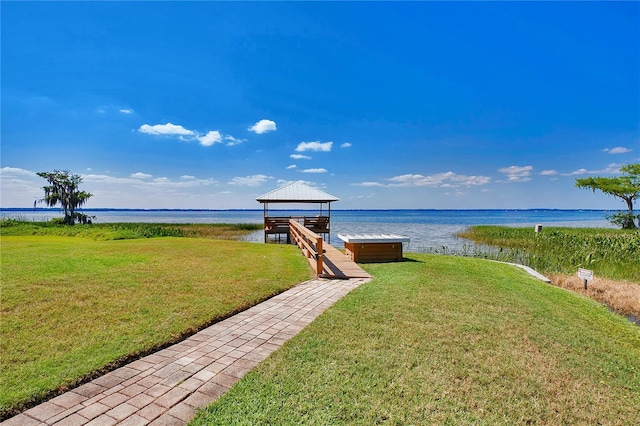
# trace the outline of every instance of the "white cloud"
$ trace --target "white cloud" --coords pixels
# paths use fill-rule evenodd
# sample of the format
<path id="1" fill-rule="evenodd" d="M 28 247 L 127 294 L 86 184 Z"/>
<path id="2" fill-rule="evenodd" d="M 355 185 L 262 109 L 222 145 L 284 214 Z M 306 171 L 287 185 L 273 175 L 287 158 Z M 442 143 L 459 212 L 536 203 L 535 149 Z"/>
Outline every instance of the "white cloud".
<path id="1" fill-rule="evenodd" d="M 348 148 L 352 146 L 352 144 L 347 142 L 344 143 L 340 145 L 342 146 L 339 147 L 344 148 Z"/>
<path id="2" fill-rule="evenodd" d="M 589 170 L 585 168 L 581 168 L 571 172 L 561 174 L 564 176 L 568 176 L 590 174 L 619 174 L 622 164 L 618 163 L 612 163 L 608 165 L 603 169 L 593 170 Z"/>
<path id="3" fill-rule="evenodd" d="M 450 171 L 442 173 L 425 176 L 418 174 L 407 174 L 387 179 L 392 182 L 392 186 L 426 186 L 449 187 L 468 186 L 483 185 L 491 181 L 490 177 L 483 176 L 473 176 L 461 175 Z"/>
<path id="4" fill-rule="evenodd" d="M 624 164 L 616 163 L 611 163 L 604 169 L 600 171 L 596 171 L 596 173 L 601 173 L 616 174 L 620 173 L 620 169 L 623 165 Z"/>
<path id="5" fill-rule="evenodd" d="M 301 170 L 302 173 L 326 173 L 329 171 L 324 168 L 313 168 L 309 169 Z"/>
<path id="6" fill-rule="evenodd" d="M 271 179 L 271 177 L 264 175 L 258 174 L 260 175 L 255 175 L 243 177 L 234 177 L 231 181 L 227 182 L 232 185 L 245 186 L 249 186 L 253 187 L 262 185 L 264 183 L 269 179 Z"/>
<path id="7" fill-rule="evenodd" d="M 295 150 L 295 151 L 299 152 L 312 151 L 316 151 L 327 152 L 331 151 L 332 146 L 333 142 L 326 142 L 322 143 L 318 141 L 313 142 L 301 142 Z"/>
<path id="8" fill-rule="evenodd" d="M 234 137 L 230 135 L 225 135 L 224 138 L 225 141 L 228 141 L 226 145 L 229 146 L 233 146 L 246 142 L 246 139 L 239 139 Z"/>
<path id="9" fill-rule="evenodd" d="M 181 180 L 175 181 L 167 177 L 159 177 L 151 180 L 151 175 L 138 172 L 130 175 L 128 178 L 106 175 L 89 174 L 83 176 L 84 182 L 87 186 L 99 186 L 110 192 L 114 187 L 118 187 L 118 192 L 135 192 L 139 191 L 154 192 L 165 189 L 169 189 L 192 188 L 204 186 L 209 186 L 217 182 L 213 179 L 197 179 Z M 95 196 L 99 197 L 99 191 L 90 190 L 90 192 L 95 192 Z"/>
<path id="10" fill-rule="evenodd" d="M 116 207 L 130 207 L 135 206 L 140 202 L 157 202 L 159 207 L 164 207 L 167 200 L 166 193 L 174 193 L 178 196 L 187 196 L 191 193 L 209 195 L 210 191 L 206 189 L 217 182 L 212 179 L 194 179 L 186 180 L 182 179 L 174 180 L 166 177 L 155 179 L 150 175 L 139 172 L 135 172 L 125 177 L 103 174 L 82 174 L 83 181 L 81 188 L 93 194 L 87 207 L 103 206 Z M 42 187 L 45 182 L 34 173 L 22 169 L 2 168 L 0 177 L 2 201 L 2 206 L 19 207 L 28 207 L 32 205 L 34 200 L 43 197 Z M 150 207 L 143 204 L 139 207 Z"/>
<path id="11" fill-rule="evenodd" d="M 46 182 L 31 171 L 19 168 L 9 167 L 4 167 L 0 169 L 0 205 L 4 207 L 31 207 L 36 199 L 40 199 L 44 196 L 42 187 Z"/>
<path id="12" fill-rule="evenodd" d="M 4 167 L 0 169 L 0 177 L 4 178 L 20 176 L 26 176 L 33 177 L 37 176 L 36 173 L 31 171 L 19 168 L 8 167 Z"/>
<path id="13" fill-rule="evenodd" d="M 300 159 L 306 160 L 310 160 L 312 159 L 310 156 L 298 154 L 292 154 L 291 156 L 290 154 L 290 158 L 297 160 L 302 160 Z"/>
<path id="14" fill-rule="evenodd" d="M 509 182 L 523 182 L 531 180 L 530 176 L 534 166 L 510 166 L 498 169 L 499 172 L 506 174 Z"/>
<path id="15" fill-rule="evenodd" d="M 351 184 L 355 186 L 372 187 L 384 187 L 385 185 L 379 182 L 372 182 L 366 181 L 368 182 L 364 182 L 357 184 Z"/>
<path id="16" fill-rule="evenodd" d="M 236 197 L 231 200 L 227 197 L 218 197 L 214 187 L 219 184 L 214 178 L 198 178 L 190 175 L 176 176 L 165 175 L 156 179 L 149 174 L 136 171 L 120 175 L 109 172 L 102 174 L 82 174 L 83 182 L 80 188 L 93 194 L 86 208 L 106 207 L 127 208 L 185 208 L 218 208 L 223 202 L 224 208 L 235 208 L 243 202 L 243 197 Z M 1 206 L 6 207 L 33 207 L 34 200 L 43 198 L 42 187 L 46 182 L 29 170 L 3 166 L 0 170 L 0 186 Z"/>
<path id="17" fill-rule="evenodd" d="M 181 176 L 177 181 L 167 177 L 161 177 L 154 179 L 152 175 L 140 172 L 136 172 L 125 177 L 103 174 L 82 174 L 83 182 L 81 188 L 94 194 L 90 201 L 100 203 L 100 199 L 107 193 L 116 194 L 136 194 L 141 192 L 156 192 L 165 189 L 196 188 L 209 186 L 218 183 L 213 179 L 199 179 L 192 176 Z M 33 172 L 22 169 L 5 167 L 0 170 L 0 180 L 5 190 L 5 183 L 11 185 L 14 189 L 21 185 L 21 190 L 41 196 L 44 181 Z"/>
<path id="18" fill-rule="evenodd" d="M 627 153 L 632 151 L 633 150 L 628 148 L 622 147 L 615 147 L 613 148 L 606 148 L 602 151 L 609 153 L 610 154 L 622 154 Z"/>
<path id="19" fill-rule="evenodd" d="M 171 123 L 152 125 L 144 124 L 138 130 L 139 132 L 156 136 L 176 136 L 183 141 L 198 141 L 202 146 L 207 147 L 226 141 L 227 146 L 234 146 L 246 141 L 246 139 L 242 139 L 236 138 L 230 135 L 223 135 L 219 130 L 211 130 L 204 134 L 193 130 L 187 129 L 180 125 L 175 125 Z"/>
<path id="20" fill-rule="evenodd" d="M 464 197 L 468 195 L 469 193 L 468 191 L 456 190 L 455 191 L 449 192 L 445 192 L 444 195 L 450 197 L 448 196 L 455 197 Z"/>
<path id="21" fill-rule="evenodd" d="M 211 146 L 215 144 L 216 143 L 221 143 L 222 141 L 222 136 L 220 132 L 216 130 L 214 131 L 209 131 L 206 135 L 202 136 L 197 136 L 196 138 L 200 143 L 203 146 Z"/>
<path id="22" fill-rule="evenodd" d="M 136 172 L 138 173 L 131 174 L 130 177 L 136 179 L 148 179 L 152 177 L 152 175 L 143 173 L 141 172 Z"/>
<path id="23" fill-rule="evenodd" d="M 257 134 L 262 134 L 268 132 L 277 130 L 276 124 L 273 120 L 263 119 L 253 125 L 247 129 Z"/>
<path id="24" fill-rule="evenodd" d="M 589 171 L 588 170 L 584 168 L 581 168 L 567 174 L 568 175 L 580 175 L 589 173 Z"/>
<path id="25" fill-rule="evenodd" d="M 297 168 L 297 165 L 293 164 L 286 167 L 287 171 L 288 170 Z"/>
<path id="26" fill-rule="evenodd" d="M 555 170 L 551 170 L 553 169 L 549 170 L 544 170 L 540 172 L 540 175 L 547 176 L 557 175 L 559 173 Z"/>
<path id="27" fill-rule="evenodd" d="M 95 112 L 99 114 L 109 114 L 118 113 L 126 115 L 131 115 L 136 112 L 131 108 L 123 107 L 112 104 L 99 105 L 101 106 L 96 107 Z"/>
<path id="28" fill-rule="evenodd" d="M 152 125 L 145 124 L 141 125 L 138 131 L 142 133 L 153 135 L 170 135 L 191 136 L 195 134 L 195 132 L 191 130 L 186 129 L 180 125 L 175 125 L 171 123 L 162 124 Z"/>
<path id="29" fill-rule="evenodd" d="M 368 187 L 432 187 L 455 188 L 462 186 L 477 186 L 484 185 L 490 182 L 492 178 L 485 176 L 471 176 L 458 174 L 450 171 L 431 175 L 411 174 L 401 175 L 385 179 L 391 183 L 371 182 L 371 181 L 359 183 L 354 185 Z"/>

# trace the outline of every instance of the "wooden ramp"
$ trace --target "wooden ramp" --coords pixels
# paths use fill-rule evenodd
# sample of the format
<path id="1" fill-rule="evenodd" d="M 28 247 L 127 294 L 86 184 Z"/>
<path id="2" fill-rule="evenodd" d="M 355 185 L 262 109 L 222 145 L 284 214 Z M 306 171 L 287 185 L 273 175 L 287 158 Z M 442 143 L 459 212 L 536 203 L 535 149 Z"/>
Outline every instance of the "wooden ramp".
<path id="1" fill-rule="evenodd" d="M 372 277 L 346 255 L 324 241 L 322 237 L 298 222 L 290 218 L 289 223 L 289 231 L 290 239 L 294 240 L 308 260 L 316 273 L 316 277 L 339 279 L 362 278 L 370 278 Z"/>
<path id="2" fill-rule="evenodd" d="M 357 278 L 371 278 L 371 276 L 358 265 L 354 262 L 346 255 L 329 244 L 325 242 L 323 246 L 324 251 L 323 262 L 323 272 L 318 276 L 326 278 L 342 279 Z"/>

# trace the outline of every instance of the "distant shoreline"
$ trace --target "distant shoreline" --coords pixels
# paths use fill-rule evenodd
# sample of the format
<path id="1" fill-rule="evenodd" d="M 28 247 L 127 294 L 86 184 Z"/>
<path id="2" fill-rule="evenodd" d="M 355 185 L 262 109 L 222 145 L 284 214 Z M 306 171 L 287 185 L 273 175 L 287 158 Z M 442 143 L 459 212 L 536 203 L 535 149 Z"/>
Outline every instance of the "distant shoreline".
<path id="1" fill-rule="evenodd" d="M 331 209 L 331 229 L 329 241 L 340 248 L 341 242 L 337 234 L 371 234 L 382 233 L 404 235 L 410 238 L 409 251 L 418 251 L 432 247 L 438 248 L 445 247 L 462 250 L 470 242 L 455 236 L 470 226 L 483 225 L 529 226 L 533 229 L 534 225 L 576 227 L 609 228 L 613 226 L 606 220 L 607 210 L 593 210 L 577 209 L 573 210 L 551 209 L 441 209 L 350 210 Z M 96 217 L 93 223 L 249 223 L 263 224 L 264 219 L 264 210 L 260 208 L 254 209 L 231 209 L 227 210 L 201 209 L 133 209 L 98 208 L 81 210 L 85 214 Z M 13 209 L 0 209 L 0 217 L 36 222 L 49 220 L 62 215 L 58 208 L 43 208 L 34 210 L 26 208 Z M 279 205 L 280 210 L 269 209 L 270 216 L 305 216 L 318 214 L 318 209 L 284 209 Z M 245 241 L 264 242 L 264 232 L 260 230 L 246 236 Z"/>
<path id="2" fill-rule="evenodd" d="M 624 209 L 567 209 L 539 208 L 519 209 L 498 208 L 496 209 L 331 209 L 331 211 L 338 212 L 348 212 L 369 211 L 374 212 L 379 211 L 383 212 L 402 211 L 414 211 L 437 212 L 457 211 L 462 212 L 531 212 L 541 211 L 560 212 L 610 212 Z M 148 209 L 138 208 L 83 208 L 76 211 L 103 212 L 207 212 L 262 212 L 263 208 L 243 209 L 172 209 L 152 208 Z M 17 208 L 0 208 L 0 213 L 5 212 L 58 212 L 61 208 Z M 318 209 L 288 208 L 280 209 L 270 208 L 269 211 L 315 211 Z"/>

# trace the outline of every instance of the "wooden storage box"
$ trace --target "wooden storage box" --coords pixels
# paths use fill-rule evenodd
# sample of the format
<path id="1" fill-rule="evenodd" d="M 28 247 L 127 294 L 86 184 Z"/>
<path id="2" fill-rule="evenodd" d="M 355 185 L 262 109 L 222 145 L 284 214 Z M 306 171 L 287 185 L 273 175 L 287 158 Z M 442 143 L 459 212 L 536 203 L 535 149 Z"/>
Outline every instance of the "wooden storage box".
<path id="1" fill-rule="evenodd" d="M 403 257 L 403 243 L 409 243 L 410 239 L 408 237 L 392 234 L 357 234 L 353 235 L 347 234 L 338 234 L 338 236 L 344 243 L 346 255 L 355 262 L 363 263 L 386 262 L 400 261 Z"/>

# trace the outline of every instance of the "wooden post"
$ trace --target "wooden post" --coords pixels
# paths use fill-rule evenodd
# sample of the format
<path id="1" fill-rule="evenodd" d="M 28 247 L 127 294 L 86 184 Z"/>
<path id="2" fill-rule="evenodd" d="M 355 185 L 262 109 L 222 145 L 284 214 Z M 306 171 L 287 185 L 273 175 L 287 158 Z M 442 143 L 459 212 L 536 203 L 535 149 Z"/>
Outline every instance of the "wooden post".
<path id="1" fill-rule="evenodd" d="M 316 249 L 317 249 L 316 268 L 316 275 L 319 276 L 322 274 L 323 268 L 323 240 L 320 236 L 317 240 Z"/>
<path id="2" fill-rule="evenodd" d="M 268 242 L 267 225 L 267 221 L 266 219 L 268 215 L 268 212 L 267 203 L 264 203 L 263 206 L 263 214 L 264 234 L 264 242 L 266 243 Z"/>
<path id="3" fill-rule="evenodd" d="M 328 232 L 327 235 L 329 245 L 331 242 L 331 238 L 330 240 L 331 234 L 330 236 L 331 230 L 331 203 L 329 200 L 327 209 L 328 211 L 328 217 L 327 228 Z"/>

